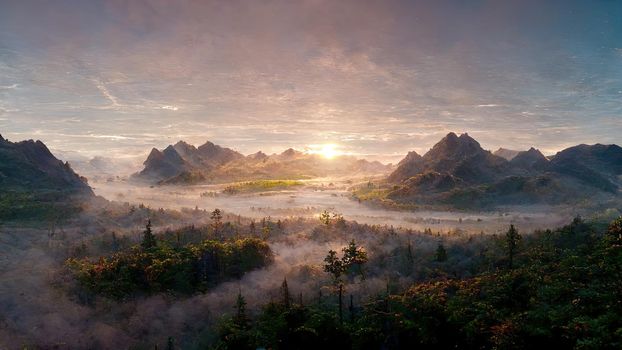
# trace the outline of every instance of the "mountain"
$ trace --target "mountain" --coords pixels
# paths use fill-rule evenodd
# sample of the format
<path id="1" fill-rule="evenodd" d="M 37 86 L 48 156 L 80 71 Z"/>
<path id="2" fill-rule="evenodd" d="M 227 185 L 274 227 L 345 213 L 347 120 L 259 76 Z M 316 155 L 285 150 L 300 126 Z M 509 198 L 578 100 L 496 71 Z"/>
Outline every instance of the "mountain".
<path id="1" fill-rule="evenodd" d="M 411 151 L 398 165 L 395 171 L 388 176 L 386 185 L 385 198 L 398 204 L 453 207 L 466 209 L 495 207 L 501 205 L 528 204 L 559 204 L 596 203 L 620 197 L 620 188 L 622 184 L 622 148 L 616 145 L 580 145 L 566 149 L 549 158 L 533 147 L 526 151 L 516 152 L 509 161 L 505 158 L 491 153 L 482 149 L 478 142 L 466 134 L 459 135 L 449 133 L 422 157 Z M 494 153 L 510 157 L 508 150 L 501 149 Z"/>
<path id="2" fill-rule="evenodd" d="M 158 181 L 176 176 L 182 173 L 190 171 L 194 168 L 189 162 L 183 159 L 174 146 L 169 146 L 162 151 L 153 148 L 144 163 L 144 169 L 134 176 L 144 180 L 149 180 Z"/>
<path id="3" fill-rule="evenodd" d="M 510 161 L 510 164 L 515 167 L 530 170 L 546 170 L 549 164 L 549 160 L 538 150 L 532 147 L 527 151 L 518 152 Z"/>
<path id="4" fill-rule="evenodd" d="M 466 133 L 459 136 L 452 132 L 447 135 L 422 157 L 412 153 L 399 163 L 397 168 L 387 179 L 392 182 L 401 182 L 415 175 L 428 172 L 447 173 L 457 177 L 468 183 L 479 183 L 491 181 L 508 172 L 509 164 L 506 160 L 491 153 L 481 148 L 480 144 Z"/>
<path id="5" fill-rule="evenodd" d="M 306 153 L 290 148 L 279 154 L 267 155 L 260 151 L 251 155 L 245 156 L 233 150 L 208 142 L 198 148 L 181 141 L 176 144 L 167 147 L 163 152 L 154 148 L 145 161 L 143 170 L 133 175 L 133 179 L 162 184 L 190 184 L 208 182 L 227 182 L 266 179 L 298 179 L 318 177 L 385 174 L 392 168 L 377 161 L 373 162 L 349 156 L 339 156 L 334 159 L 327 159 L 318 155 Z"/>
<path id="6" fill-rule="evenodd" d="M 224 148 L 214 144 L 208 141 L 204 144 L 198 147 L 197 152 L 199 156 L 203 159 L 206 164 L 213 166 L 217 166 L 222 165 L 235 160 L 245 158 L 242 154 L 228 148 Z"/>
<path id="7" fill-rule="evenodd" d="M 255 153 L 247 156 L 248 159 L 253 160 L 263 161 L 267 159 L 268 157 L 268 155 L 267 155 L 261 151 L 259 151 Z"/>
<path id="8" fill-rule="evenodd" d="M 84 179 L 75 173 L 68 163 L 64 163 L 55 157 L 41 141 L 30 140 L 13 143 L 0 136 L 0 189 L 4 192 L 26 192 L 30 193 L 55 192 L 71 195 L 81 195 L 92 196 L 93 192 Z"/>
<path id="9" fill-rule="evenodd" d="M 216 168 L 234 160 L 243 159 L 243 155 L 233 150 L 216 145 L 209 141 L 198 147 L 198 148 L 183 141 L 179 141 L 174 145 L 170 145 L 162 151 L 160 151 L 154 147 L 151 152 L 143 164 L 145 168 L 131 177 L 134 179 L 155 182 L 167 181 L 170 183 L 183 183 L 191 180 L 195 182 L 205 180 L 204 173 L 209 172 Z"/>
<path id="10" fill-rule="evenodd" d="M 551 160 L 551 170 L 557 173 L 575 178 L 585 184 L 610 192 L 616 192 L 620 186 L 620 177 L 622 174 L 622 148 L 616 145 L 601 145 L 603 144 L 589 145 L 582 144 L 577 146 L 571 147 L 557 153 Z"/>
<path id="11" fill-rule="evenodd" d="M 495 155 L 503 158 L 507 160 L 511 160 L 517 155 L 521 152 L 520 151 L 512 150 L 504 148 L 500 148 L 493 152 L 494 156 Z"/>

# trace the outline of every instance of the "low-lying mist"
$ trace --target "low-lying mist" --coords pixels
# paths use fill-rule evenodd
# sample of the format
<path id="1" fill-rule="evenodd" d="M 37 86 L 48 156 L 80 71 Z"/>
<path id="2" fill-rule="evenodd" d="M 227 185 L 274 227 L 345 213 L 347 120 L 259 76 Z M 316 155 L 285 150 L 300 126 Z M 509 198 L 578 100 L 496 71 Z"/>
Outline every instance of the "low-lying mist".
<path id="1" fill-rule="evenodd" d="M 361 303 L 368 297 L 391 288 L 401 290 L 416 281 L 434 275 L 434 253 L 440 241 L 447 246 L 455 276 L 468 277 L 468 267 L 474 259 L 485 259 L 489 235 L 502 233 L 511 222 L 525 233 L 540 228 L 554 227 L 567 221 L 570 212 L 553 214 L 529 209 L 495 213 L 426 212 L 404 212 L 370 208 L 349 198 L 346 182 L 316 180 L 294 190 L 236 195 L 222 195 L 223 186 L 167 187 L 140 187 L 117 181 L 93 183 L 96 194 L 118 202 L 92 205 L 76 219 L 61 223 L 48 223 L 41 227 L 26 228 L 6 225 L 0 228 L 0 249 L 2 262 L 0 269 L 0 347 L 17 348 L 28 346 L 46 348 L 152 348 L 156 343 L 163 347 L 171 336 L 182 348 L 201 348 L 213 342 L 218 324 L 224 315 L 231 314 L 237 293 L 243 293 L 252 314 L 261 305 L 278 298 L 280 284 L 286 277 L 294 298 L 305 303 L 336 303 L 330 276 L 323 271 L 323 259 L 331 249 L 338 252 L 352 240 L 368 251 L 370 260 L 364 278 L 348 279 L 345 294 L 351 294 L 355 303 Z M 68 257 L 97 258 L 111 253 L 109 243 L 113 234 L 130 245 L 138 243 L 146 220 L 152 218 L 156 234 L 190 225 L 206 225 L 210 223 L 210 211 L 215 208 L 226 210 L 222 221 L 236 222 L 243 236 L 250 222 L 260 223 L 261 219 L 281 221 L 282 232 L 266 238 L 275 256 L 274 263 L 265 268 L 247 273 L 241 279 L 223 283 L 205 293 L 186 296 L 160 294 L 119 301 L 98 297 L 85 301 L 77 290 L 75 281 L 65 265 Z M 343 215 L 348 222 L 344 228 L 326 227 L 318 220 L 318 214 L 325 210 Z M 405 262 L 406 253 L 412 254 L 412 260 Z"/>

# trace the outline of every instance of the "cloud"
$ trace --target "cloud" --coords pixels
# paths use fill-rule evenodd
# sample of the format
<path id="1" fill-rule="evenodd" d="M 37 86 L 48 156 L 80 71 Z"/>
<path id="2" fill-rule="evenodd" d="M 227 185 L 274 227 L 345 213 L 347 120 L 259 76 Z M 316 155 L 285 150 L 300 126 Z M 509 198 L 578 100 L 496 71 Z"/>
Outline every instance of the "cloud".
<path id="1" fill-rule="evenodd" d="M 124 135 L 129 130 L 140 130 L 151 136 L 133 140 L 68 138 L 60 141 L 50 136 L 48 141 L 88 152 L 105 149 L 139 152 L 142 148 L 163 147 L 173 138 L 188 137 L 190 141 L 211 139 L 248 153 L 297 145 L 338 142 L 362 154 L 405 154 L 409 149 L 426 150 L 437 137 L 449 131 L 476 130 L 486 145 L 524 148 L 530 146 L 556 148 L 570 140 L 580 142 L 614 142 L 621 127 L 603 126 L 608 117 L 622 114 L 618 100 L 622 86 L 619 47 L 606 38 L 622 36 L 612 15 L 621 3 L 605 2 L 588 5 L 573 1 L 568 3 L 528 1 L 427 2 L 413 1 L 279 1 L 251 2 L 181 1 L 174 4 L 160 0 L 135 1 L 107 1 L 102 7 L 88 2 L 36 6 L 17 2 L 5 5 L 7 10 L 0 13 L 0 64 L 2 107 L 11 118 L 10 131 L 26 134 L 45 127 L 52 133 L 88 135 L 91 129 L 102 135 Z M 584 128 L 550 137 L 542 134 L 550 126 Z M 81 120 L 51 127 L 49 121 L 70 120 L 76 116 Z"/>

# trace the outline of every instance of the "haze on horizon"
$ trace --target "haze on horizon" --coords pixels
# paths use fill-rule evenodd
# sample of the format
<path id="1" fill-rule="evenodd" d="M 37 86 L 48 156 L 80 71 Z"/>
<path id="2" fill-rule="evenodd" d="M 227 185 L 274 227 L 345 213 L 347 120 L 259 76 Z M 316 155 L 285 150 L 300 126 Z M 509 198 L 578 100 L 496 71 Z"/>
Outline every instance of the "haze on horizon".
<path id="1" fill-rule="evenodd" d="M 622 1 L 502 1 L 484 0 L 462 1 L 225 1 L 0 1 L 0 6 L 0 134 L 13 140 L 36 138 L 58 151 L 76 151 L 86 155 L 143 155 L 152 147 L 162 148 L 181 139 L 197 145 L 209 140 L 247 154 L 260 150 L 270 154 L 291 147 L 302 149 L 337 144 L 339 151 L 372 158 L 399 160 L 409 149 L 423 153 L 449 131 L 467 132 L 489 149 L 500 147 L 524 149 L 534 146 L 549 154 L 578 143 L 618 143 L 622 127 Z"/>

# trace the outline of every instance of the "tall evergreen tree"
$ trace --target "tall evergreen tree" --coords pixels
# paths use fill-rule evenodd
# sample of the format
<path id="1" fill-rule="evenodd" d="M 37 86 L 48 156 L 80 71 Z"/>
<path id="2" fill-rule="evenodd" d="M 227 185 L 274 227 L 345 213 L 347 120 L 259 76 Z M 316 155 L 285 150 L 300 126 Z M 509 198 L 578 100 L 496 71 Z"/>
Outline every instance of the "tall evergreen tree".
<path id="1" fill-rule="evenodd" d="M 218 236 L 221 232 L 222 224 L 222 214 L 220 209 L 216 208 L 211 214 L 212 225 L 212 228 L 214 235 Z"/>
<path id="2" fill-rule="evenodd" d="M 513 226 L 515 225 L 511 225 L 506 234 L 506 246 L 508 257 L 508 265 L 511 270 L 513 268 L 514 260 L 518 247 L 518 245 L 521 239 L 521 235 L 517 232 L 519 231 Z"/>
<path id="3" fill-rule="evenodd" d="M 236 314 L 233 321 L 236 326 L 241 329 L 247 329 L 249 326 L 249 319 L 246 313 L 246 306 L 247 304 L 245 300 L 240 291 L 237 296 L 235 308 L 236 310 Z"/>
<path id="4" fill-rule="evenodd" d="M 284 279 L 281 286 L 281 302 L 284 307 L 288 309 L 290 308 L 291 304 L 291 300 L 290 293 L 287 282 L 286 278 L 285 277 Z"/>
<path id="5" fill-rule="evenodd" d="M 448 257 L 447 252 L 442 242 L 439 242 L 437 248 L 435 257 L 437 262 L 442 262 L 446 261 Z"/>
<path id="6" fill-rule="evenodd" d="M 152 227 L 151 220 L 148 220 L 145 231 L 143 233 L 143 241 L 142 239 L 141 245 L 143 249 L 150 249 L 156 246 L 157 244 L 155 236 L 153 234 L 151 227 Z"/>

